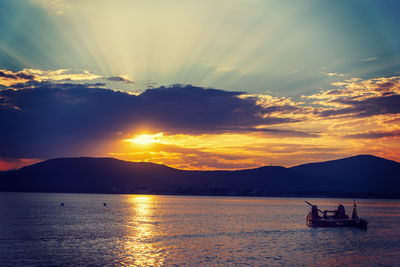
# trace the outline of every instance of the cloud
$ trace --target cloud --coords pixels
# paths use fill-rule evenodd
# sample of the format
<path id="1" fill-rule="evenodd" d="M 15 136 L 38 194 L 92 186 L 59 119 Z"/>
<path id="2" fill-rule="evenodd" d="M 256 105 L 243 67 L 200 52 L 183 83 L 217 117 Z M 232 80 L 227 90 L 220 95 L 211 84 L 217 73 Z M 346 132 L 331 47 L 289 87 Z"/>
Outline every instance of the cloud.
<path id="1" fill-rule="evenodd" d="M 274 129 L 272 128 L 236 128 L 235 127 L 234 132 L 242 132 L 253 133 L 258 132 L 267 134 L 267 135 L 283 137 L 292 137 L 303 138 L 318 137 L 318 133 L 312 133 L 303 131 L 293 130 Z M 223 130 L 223 132 L 228 132 L 233 130 L 231 129 L 225 129 L 227 130 Z"/>
<path id="2" fill-rule="evenodd" d="M 13 86 L 21 83 L 23 87 L 25 83 L 34 81 L 38 82 L 49 81 L 74 81 L 93 80 L 101 78 L 101 76 L 93 74 L 88 71 L 84 71 L 81 73 L 71 73 L 69 69 L 49 70 L 45 71 L 36 69 L 24 69 L 17 72 L 6 70 L 0 70 L 0 85 L 6 87 Z"/>
<path id="3" fill-rule="evenodd" d="M 322 117 L 338 116 L 365 117 L 386 114 L 395 114 L 400 113 L 400 105 L 398 104 L 400 100 L 400 76 L 392 76 L 394 77 L 374 78 L 376 79 L 361 80 L 357 78 L 334 84 L 345 88 L 339 89 L 335 89 L 323 91 L 318 94 L 308 96 L 309 99 L 316 99 L 319 101 L 313 102 L 326 107 L 318 112 Z"/>
<path id="4" fill-rule="evenodd" d="M 347 135 L 345 136 L 346 138 L 359 139 L 371 139 L 390 138 L 396 138 L 400 137 L 400 130 L 396 130 L 392 131 L 370 131 L 354 134 Z"/>
<path id="5" fill-rule="evenodd" d="M 360 60 L 366 62 L 372 61 L 375 61 L 379 59 L 379 57 L 371 57 L 367 58 Z"/>
<path id="6" fill-rule="evenodd" d="M 219 73 L 224 73 L 232 71 L 234 69 L 230 66 L 224 65 L 219 65 L 221 66 L 217 66 L 215 69 L 216 72 Z"/>
<path id="7" fill-rule="evenodd" d="M 321 73 L 327 76 L 333 76 L 342 77 L 346 76 L 346 74 L 338 73 L 330 72 L 332 73 L 323 72 Z"/>
<path id="8" fill-rule="evenodd" d="M 16 80 L 20 79 L 27 80 L 32 80 L 36 77 L 32 75 L 22 72 L 12 73 L 14 72 L 8 71 L 0 70 L 0 77 Z"/>
<path id="9" fill-rule="evenodd" d="M 137 94 L 133 94 L 104 88 L 105 83 L 95 83 L 98 76 L 87 72 L 79 73 L 63 70 L 53 71 L 25 70 L 20 72 L 1 71 L 0 77 L 15 82 L 0 92 L 0 122 L 2 129 L 0 133 L 0 157 L 8 159 L 39 159 L 65 156 L 117 156 L 122 159 L 152 161 L 178 167 L 193 169 L 255 167 L 272 163 L 290 165 L 321 159 L 330 159 L 362 153 L 372 153 L 378 155 L 388 155 L 393 159 L 400 158 L 400 148 L 390 141 L 399 136 L 400 105 L 400 77 L 384 77 L 366 80 L 355 78 L 344 80 L 340 86 L 298 99 L 265 95 L 250 94 L 177 84 L 150 89 Z M 151 149 L 134 147 L 122 141 L 144 133 L 155 134 L 163 132 L 161 143 Z M 87 79 L 93 83 L 83 83 L 80 79 Z M 70 75 L 71 82 L 67 82 L 65 75 Z"/>
<path id="10" fill-rule="evenodd" d="M 130 84 L 135 84 L 135 82 L 130 80 L 128 77 L 124 76 L 116 76 L 112 77 L 106 78 L 107 80 L 115 82 L 122 82 Z"/>
<path id="11" fill-rule="evenodd" d="M 237 155 L 233 153 L 225 153 L 218 151 L 207 151 L 207 149 L 201 148 L 184 147 L 171 144 L 161 144 L 159 143 L 152 146 L 151 152 L 145 149 L 141 150 L 137 149 L 133 151 L 126 151 L 108 154 L 111 156 L 131 161 L 142 161 L 144 157 L 146 161 L 163 164 L 174 167 L 184 169 L 208 170 L 213 169 L 227 169 L 250 168 L 254 166 L 262 165 L 262 159 L 258 158 L 251 158 L 246 154 Z"/>
<path id="12" fill-rule="evenodd" d="M 23 70 L 23 71 L 16 72 L 5 70 L 0 70 L 0 85 L 5 86 L 11 86 L 20 83 L 25 83 L 31 81 L 33 81 L 36 77 L 36 76 L 29 73 Z"/>
<path id="13" fill-rule="evenodd" d="M 289 123 L 301 121 L 307 119 L 308 115 L 313 112 L 313 108 L 308 106 L 304 106 L 305 102 L 296 102 L 291 99 L 287 97 L 277 97 L 269 95 L 256 95 L 245 94 L 238 96 L 241 98 L 253 99 L 256 103 L 264 109 L 266 117 L 280 118 L 282 120 L 286 119 Z"/>
<path id="14" fill-rule="evenodd" d="M 146 128 L 171 134 L 183 133 L 198 134 L 210 132 L 218 133 L 231 132 L 263 132 L 270 135 L 308 137 L 313 135 L 302 131 L 271 129 L 258 129 L 259 125 L 277 125 L 291 122 L 291 118 L 282 118 L 270 115 L 278 110 L 289 108 L 284 106 L 275 108 L 259 105 L 256 98 L 247 97 L 240 98 L 241 93 L 176 84 L 172 86 L 150 89 L 138 95 L 100 88 L 95 84 L 77 84 L 65 83 L 57 84 L 49 82 L 34 82 L 27 83 L 28 87 L 20 89 L 10 89 L 0 91 L 0 122 L 4 131 L 0 132 L 1 157 L 29 157 L 33 158 L 52 157 L 62 155 L 83 155 L 100 141 L 116 138 L 118 134 L 125 134 L 130 133 L 136 129 Z"/>
<path id="15" fill-rule="evenodd" d="M 272 116 L 265 116 L 271 112 L 258 104 L 257 99 L 244 97 L 244 98 L 239 97 L 244 93 L 238 92 L 231 92 L 214 89 L 206 89 L 189 85 L 185 86 L 177 84 L 169 87 L 160 87 L 155 89 L 147 90 L 138 96 L 140 103 L 143 107 L 141 113 L 144 117 L 149 118 L 155 122 L 155 125 L 161 125 L 165 128 L 177 129 L 178 131 L 185 130 L 193 132 L 230 130 L 234 131 L 243 127 L 247 128 L 262 125 L 269 125 L 273 124 L 288 123 L 291 119 Z M 146 107 L 151 104 L 151 108 Z"/>
<path id="16" fill-rule="evenodd" d="M 110 156 L 132 161 L 141 161 L 144 159 L 148 161 L 161 163 L 179 168 L 190 169 L 232 169 L 257 167 L 271 164 L 278 165 L 295 165 L 299 154 L 317 154 L 320 158 L 323 153 L 327 154 L 332 153 L 336 154 L 337 149 L 329 148 L 321 146 L 297 144 L 279 143 L 271 142 L 270 136 L 259 135 L 261 133 L 253 133 L 249 135 L 223 133 L 225 134 L 205 134 L 197 136 L 185 135 L 174 135 L 164 136 L 150 147 L 128 147 L 125 145 L 117 149 L 120 152 L 114 152 L 109 154 Z M 287 155 L 297 155 L 288 160 Z M 279 136 L 276 140 L 280 140 Z"/>
<path id="17" fill-rule="evenodd" d="M 368 117 L 376 115 L 389 114 L 395 114 L 400 113 L 400 95 L 391 95 L 393 96 L 381 97 L 377 97 L 360 100 L 342 99 L 338 99 L 334 101 L 339 104 L 348 107 L 336 109 L 329 109 L 319 112 L 322 117 L 333 116 L 344 115 L 354 117 Z"/>
<path id="18" fill-rule="evenodd" d="M 80 73 L 74 73 L 69 70 L 70 69 L 49 70 L 43 71 L 44 70 L 32 69 L 24 69 L 23 72 L 27 72 L 26 73 L 35 75 L 36 79 L 35 80 L 40 82 L 43 81 L 64 81 L 62 80 L 71 81 L 93 80 L 101 78 L 101 76 L 94 74 L 90 73 L 89 71 L 85 70 Z"/>
<path id="19" fill-rule="evenodd" d="M 147 81 L 145 81 L 144 84 L 145 84 L 147 89 L 152 89 L 156 87 L 157 86 L 157 82 L 149 80 Z"/>

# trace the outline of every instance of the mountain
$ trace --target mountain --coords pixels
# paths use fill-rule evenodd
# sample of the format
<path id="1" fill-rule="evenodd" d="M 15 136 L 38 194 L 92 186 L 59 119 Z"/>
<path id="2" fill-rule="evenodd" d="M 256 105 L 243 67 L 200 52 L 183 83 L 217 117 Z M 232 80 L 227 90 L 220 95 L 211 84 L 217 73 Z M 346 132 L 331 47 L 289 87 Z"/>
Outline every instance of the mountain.
<path id="1" fill-rule="evenodd" d="M 368 155 L 361 155 L 348 158 L 324 162 L 305 164 L 289 168 L 274 166 L 269 166 L 253 169 L 230 171 L 189 171 L 176 169 L 154 163 L 138 162 L 128 162 L 110 158 L 63 158 L 49 160 L 19 169 L 0 173 L 0 191 L 39 192 L 125 193 L 179 194 L 206 195 L 244 195 L 277 196 L 323 195 L 328 196 L 355 196 L 400 197 L 400 163 Z"/>
<path id="2" fill-rule="evenodd" d="M 400 163 L 370 155 L 360 155 L 352 157 L 324 162 L 305 164 L 289 168 L 299 174 L 307 177 L 315 183 L 316 189 L 326 189 L 336 190 L 345 189 L 346 191 L 357 192 L 395 193 L 400 192 Z"/>
<path id="3" fill-rule="evenodd" d="M 166 166 L 152 163 L 138 162 L 128 162 L 110 158 L 65 158 L 53 159 L 42 162 L 13 171 L 9 171 L 3 175 L 1 179 L 0 190 L 15 191 L 33 191 L 56 192 L 87 192 L 91 193 L 100 192 L 109 192 L 132 184 L 136 186 L 146 186 L 154 184 L 159 184 L 163 187 L 166 182 L 161 177 L 172 177 L 181 171 Z"/>
<path id="4" fill-rule="evenodd" d="M 23 191 L 46 192 L 69 192 L 110 193 L 114 192 L 125 193 L 133 192 L 170 193 L 204 193 L 209 192 L 219 194 L 226 194 L 234 190 L 242 191 L 268 188 L 272 191 L 279 189 L 284 191 L 287 187 L 291 187 L 291 171 L 283 167 L 264 167 L 256 169 L 235 171 L 184 171 L 153 163 L 123 161 L 111 158 L 59 158 L 45 161 L 13 171 L 4 172 L 0 177 L 0 191 Z M 284 184 L 281 180 L 275 179 L 276 176 L 286 180 Z"/>

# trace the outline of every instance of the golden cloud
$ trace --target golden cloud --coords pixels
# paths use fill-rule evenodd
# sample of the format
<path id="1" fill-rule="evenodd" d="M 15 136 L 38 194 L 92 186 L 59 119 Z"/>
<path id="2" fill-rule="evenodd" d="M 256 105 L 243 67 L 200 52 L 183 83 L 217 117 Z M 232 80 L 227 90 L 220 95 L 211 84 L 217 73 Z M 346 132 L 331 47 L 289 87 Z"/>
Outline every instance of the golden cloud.
<path id="1" fill-rule="evenodd" d="M 38 82 L 49 81 L 73 81 L 92 80 L 97 79 L 103 77 L 98 75 L 93 74 L 88 71 L 84 71 L 81 73 L 71 73 L 69 69 L 49 70 L 45 71 L 36 69 L 24 69 L 17 72 L 6 70 L 0 70 L 0 84 L 7 87 L 12 86 L 17 84 L 21 84 L 34 81 Z"/>

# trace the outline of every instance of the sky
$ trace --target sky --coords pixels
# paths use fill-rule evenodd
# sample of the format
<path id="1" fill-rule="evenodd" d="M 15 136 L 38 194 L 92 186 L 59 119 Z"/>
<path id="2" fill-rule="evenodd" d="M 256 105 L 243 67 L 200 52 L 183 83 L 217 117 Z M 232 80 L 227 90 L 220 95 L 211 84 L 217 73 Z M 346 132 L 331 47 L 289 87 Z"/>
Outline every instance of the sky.
<path id="1" fill-rule="evenodd" d="M 51 158 L 88 156 L 95 157 L 111 157 L 131 161 L 148 161 L 183 169 L 241 169 L 271 165 L 290 166 L 363 154 L 371 154 L 400 162 L 400 33 L 399 1 L 386 0 L 321 1 L 253 0 L 96 0 L 1 0 L 0 6 L 0 170 L 14 169 Z"/>

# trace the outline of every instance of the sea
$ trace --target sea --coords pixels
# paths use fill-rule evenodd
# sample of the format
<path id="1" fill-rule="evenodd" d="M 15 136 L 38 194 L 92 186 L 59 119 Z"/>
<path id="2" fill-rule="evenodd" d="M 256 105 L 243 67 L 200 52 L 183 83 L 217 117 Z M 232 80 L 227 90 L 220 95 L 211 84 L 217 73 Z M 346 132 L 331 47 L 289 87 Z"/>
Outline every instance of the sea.
<path id="1" fill-rule="evenodd" d="M 368 230 L 349 228 L 307 228 L 306 217 L 310 207 L 303 201 L 307 200 L 322 209 L 335 209 L 339 203 L 344 205 L 348 214 L 352 213 L 353 199 L 311 198 L 280 198 L 192 196 L 133 195 L 34 193 L 0 193 L 0 266 L 7 266 L 400 266 L 400 200 L 356 199 L 358 215 L 368 221 Z"/>

